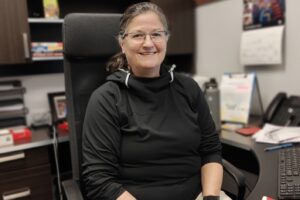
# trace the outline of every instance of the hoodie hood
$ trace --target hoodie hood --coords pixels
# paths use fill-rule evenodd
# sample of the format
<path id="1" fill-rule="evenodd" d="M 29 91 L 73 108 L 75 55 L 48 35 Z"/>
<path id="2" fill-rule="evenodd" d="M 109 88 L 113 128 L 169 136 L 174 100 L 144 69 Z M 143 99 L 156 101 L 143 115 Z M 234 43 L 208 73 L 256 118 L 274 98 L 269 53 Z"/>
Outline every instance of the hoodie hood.
<path id="1" fill-rule="evenodd" d="M 165 65 L 161 65 L 160 71 L 160 75 L 161 76 L 152 78 L 138 77 L 135 76 L 128 71 L 123 69 L 120 69 L 107 77 L 107 81 L 110 81 L 123 85 L 131 90 L 135 90 L 139 91 L 148 90 L 154 92 L 160 91 L 161 90 L 170 85 L 174 80 L 174 72 L 173 72 L 176 66 L 175 65 L 169 66 Z"/>

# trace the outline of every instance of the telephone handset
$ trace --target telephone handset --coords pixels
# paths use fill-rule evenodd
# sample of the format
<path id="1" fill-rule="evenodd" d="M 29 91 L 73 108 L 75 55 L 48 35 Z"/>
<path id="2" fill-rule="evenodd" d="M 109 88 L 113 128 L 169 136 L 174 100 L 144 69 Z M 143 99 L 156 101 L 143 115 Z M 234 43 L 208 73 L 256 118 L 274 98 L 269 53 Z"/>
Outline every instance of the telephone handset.
<path id="1" fill-rule="evenodd" d="M 300 96 L 293 96 L 287 97 L 287 94 L 283 92 L 279 92 L 274 98 L 271 102 L 266 111 L 264 115 L 264 122 L 266 122 L 278 125 L 285 126 L 300 126 Z"/>
<path id="2" fill-rule="evenodd" d="M 278 108 L 282 105 L 283 101 L 287 99 L 287 97 L 286 93 L 281 92 L 277 94 L 273 99 L 267 108 L 265 114 L 264 113 L 265 121 L 267 122 L 271 122 L 274 117 L 274 115 L 276 115 L 278 111 Z"/>

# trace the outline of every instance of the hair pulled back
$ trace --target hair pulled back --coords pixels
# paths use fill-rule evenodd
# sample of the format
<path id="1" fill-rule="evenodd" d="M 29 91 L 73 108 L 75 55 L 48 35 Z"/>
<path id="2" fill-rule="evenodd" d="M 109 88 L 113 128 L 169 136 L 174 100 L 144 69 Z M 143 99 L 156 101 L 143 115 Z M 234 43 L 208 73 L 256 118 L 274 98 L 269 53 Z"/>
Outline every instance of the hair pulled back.
<path id="1" fill-rule="evenodd" d="M 159 7 L 155 4 L 148 2 L 143 2 L 135 4 L 134 4 L 127 8 L 121 17 L 119 26 L 120 30 L 118 36 L 118 40 L 122 40 L 124 36 L 126 29 L 129 24 L 133 19 L 134 18 L 139 15 L 148 12 L 152 12 L 156 13 L 159 17 L 162 23 L 165 30 L 165 31 L 169 32 L 168 27 L 168 25 L 166 17 L 161 8 Z M 123 69 L 128 70 L 128 65 L 125 54 L 121 52 L 120 52 L 111 57 L 106 67 L 108 71 L 113 72 L 119 69 Z"/>

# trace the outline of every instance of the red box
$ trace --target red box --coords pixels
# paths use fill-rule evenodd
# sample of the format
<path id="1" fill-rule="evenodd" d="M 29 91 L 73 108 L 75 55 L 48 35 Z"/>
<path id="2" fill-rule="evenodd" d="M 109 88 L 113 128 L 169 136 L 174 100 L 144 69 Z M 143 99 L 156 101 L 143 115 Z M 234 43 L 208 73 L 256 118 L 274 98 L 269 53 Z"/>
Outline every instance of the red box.
<path id="1" fill-rule="evenodd" d="M 24 140 L 31 139 L 32 135 L 32 133 L 29 128 L 23 127 L 21 128 L 16 128 L 10 129 L 10 133 L 13 135 L 13 139 L 14 141 L 21 140 L 26 139 Z"/>

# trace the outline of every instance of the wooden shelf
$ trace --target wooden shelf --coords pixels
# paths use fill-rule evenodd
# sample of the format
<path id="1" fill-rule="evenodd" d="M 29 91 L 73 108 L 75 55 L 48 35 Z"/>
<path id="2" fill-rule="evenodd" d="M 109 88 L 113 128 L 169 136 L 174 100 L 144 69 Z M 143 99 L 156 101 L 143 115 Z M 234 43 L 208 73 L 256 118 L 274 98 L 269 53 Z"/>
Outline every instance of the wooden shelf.
<path id="1" fill-rule="evenodd" d="M 61 23 L 61 25 L 64 21 L 64 19 L 54 19 L 38 18 L 28 18 L 28 22 L 31 23 Z"/>

